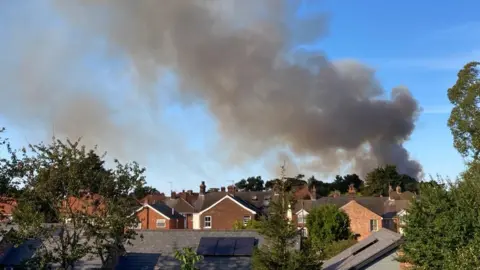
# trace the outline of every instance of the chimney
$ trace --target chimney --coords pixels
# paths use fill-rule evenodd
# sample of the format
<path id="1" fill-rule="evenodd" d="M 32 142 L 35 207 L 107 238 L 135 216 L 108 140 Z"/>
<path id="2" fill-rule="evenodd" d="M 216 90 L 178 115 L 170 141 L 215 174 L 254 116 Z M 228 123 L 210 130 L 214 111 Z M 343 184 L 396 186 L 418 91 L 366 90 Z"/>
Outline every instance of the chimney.
<path id="1" fill-rule="evenodd" d="M 315 182 L 312 186 L 310 194 L 311 200 L 317 200 L 317 198 L 316 187 Z"/>
<path id="2" fill-rule="evenodd" d="M 204 195 L 206 192 L 206 186 L 204 181 L 202 181 L 200 187 L 200 195 Z"/>
<path id="3" fill-rule="evenodd" d="M 393 191 L 392 185 L 389 185 L 389 190 L 388 191 L 389 193 Z"/>
<path id="4" fill-rule="evenodd" d="M 171 198 L 174 199 L 175 199 L 177 194 L 176 193 L 175 191 L 171 191 Z"/>
<path id="5" fill-rule="evenodd" d="M 228 187 L 228 193 L 233 194 L 235 193 L 235 186 L 231 185 L 229 186 Z"/>
<path id="6" fill-rule="evenodd" d="M 191 195 L 193 194 L 193 190 L 187 190 L 187 192 L 190 196 Z"/>
<path id="7" fill-rule="evenodd" d="M 221 192 L 225 192 L 225 187 L 222 186 L 221 188 Z"/>
<path id="8" fill-rule="evenodd" d="M 402 190 L 400 186 L 398 186 L 400 185 L 396 186 L 396 190 L 397 194 L 401 194 L 402 192 Z"/>
<path id="9" fill-rule="evenodd" d="M 354 184 L 350 184 L 348 190 L 348 194 L 351 196 L 355 196 L 356 194 L 356 190 L 354 186 Z"/>

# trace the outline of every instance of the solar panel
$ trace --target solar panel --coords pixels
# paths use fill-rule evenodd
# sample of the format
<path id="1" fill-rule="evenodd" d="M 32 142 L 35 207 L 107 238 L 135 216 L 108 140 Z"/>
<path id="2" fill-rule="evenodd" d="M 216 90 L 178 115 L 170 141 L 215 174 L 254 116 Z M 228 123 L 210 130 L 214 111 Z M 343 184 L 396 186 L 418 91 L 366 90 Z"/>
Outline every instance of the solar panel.
<path id="1" fill-rule="evenodd" d="M 197 249 L 197 253 L 198 255 L 207 256 L 211 256 L 215 255 L 215 253 L 217 245 L 219 239 L 216 237 L 202 237 L 200 240 L 200 241 L 199 245 Z"/>
<path id="2" fill-rule="evenodd" d="M 252 256 L 255 242 L 255 238 L 253 237 L 249 237 L 247 238 L 237 238 L 236 241 L 234 253 L 234 256 Z"/>
<path id="3" fill-rule="evenodd" d="M 220 256 L 233 256 L 235 248 L 235 244 L 236 240 L 233 238 L 222 238 L 218 240 L 218 243 L 216 248 L 215 255 Z"/>
<path id="4" fill-rule="evenodd" d="M 368 238 L 360 242 L 354 246 L 351 251 L 352 255 L 355 255 L 359 253 L 369 247 L 378 242 L 378 239 L 371 237 L 370 239 Z"/>

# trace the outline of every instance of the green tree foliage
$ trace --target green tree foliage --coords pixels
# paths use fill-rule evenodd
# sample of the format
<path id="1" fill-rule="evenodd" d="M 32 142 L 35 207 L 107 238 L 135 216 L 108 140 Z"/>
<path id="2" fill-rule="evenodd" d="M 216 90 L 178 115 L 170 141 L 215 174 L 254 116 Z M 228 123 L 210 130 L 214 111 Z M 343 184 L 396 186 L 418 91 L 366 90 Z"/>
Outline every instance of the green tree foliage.
<path id="1" fill-rule="evenodd" d="M 371 172 L 366 175 L 365 182 L 364 195 L 371 196 L 380 196 L 378 195 L 388 196 L 389 185 L 395 189 L 398 185 L 405 191 L 418 192 L 418 181 L 414 178 L 407 175 L 398 173 L 396 166 L 392 165 L 387 165 L 383 167 L 378 167 Z"/>
<path id="2" fill-rule="evenodd" d="M 317 269 L 320 269 L 322 263 L 316 253 L 306 247 L 302 250 L 294 250 L 295 243 L 299 240 L 299 234 L 295 224 L 287 218 L 287 214 L 290 208 L 295 202 L 291 192 L 288 191 L 289 187 L 285 174 L 285 170 L 282 166 L 282 177 L 276 182 L 274 187 L 275 191 L 278 195 L 274 197 L 270 203 L 268 217 L 262 219 L 259 223 L 259 231 L 265 238 L 265 244 L 259 249 L 255 250 L 253 261 L 253 265 L 254 269 L 271 270 Z"/>
<path id="3" fill-rule="evenodd" d="M 128 229 L 138 223 L 136 216 L 131 214 L 136 202 L 130 195 L 136 187 L 143 185 L 145 181 L 143 176 L 144 170 L 135 163 L 129 164 L 120 164 L 116 159 L 114 169 L 105 169 L 102 156 L 97 156 L 93 150 L 88 150 L 78 142 L 56 140 L 50 144 L 31 145 L 28 156 L 25 151 L 22 161 L 24 172 L 23 178 L 26 191 L 22 196 L 18 207 L 14 212 L 14 219 L 18 225 L 16 236 L 19 242 L 33 237 L 44 240 L 35 259 L 29 263 L 58 263 L 62 269 L 69 269 L 79 260 L 89 255 L 97 255 L 105 263 L 107 258 L 106 254 L 113 249 L 122 250 L 124 245 L 135 235 L 135 231 Z M 45 222 L 53 220 L 57 222 L 55 226 L 44 226 Z M 95 189 L 96 193 L 91 193 L 89 187 Z M 86 197 L 87 192 L 93 194 Z"/>
<path id="4" fill-rule="evenodd" d="M 7 138 L 1 136 L 5 133 L 5 128 L 0 128 L 0 195 L 3 199 L 6 197 L 14 197 L 18 196 L 20 191 L 18 187 L 19 183 L 17 177 L 21 177 L 22 171 L 22 166 L 21 162 L 17 159 L 17 152 L 13 150 Z"/>
<path id="5" fill-rule="evenodd" d="M 295 177 L 285 177 L 283 185 L 285 186 L 287 192 L 289 192 L 297 188 L 307 185 L 307 181 L 304 180 L 305 175 L 301 174 L 299 174 Z M 277 184 L 278 183 L 282 182 L 281 179 L 276 178 L 278 179 L 273 179 L 266 182 L 265 187 L 267 189 L 274 189 Z"/>
<path id="6" fill-rule="evenodd" d="M 242 220 L 238 220 L 234 222 L 233 229 L 236 230 L 258 230 L 260 226 L 259 221 L 253 219 L 247 222 L 249 223 L 245 224 L 244 224 Z"/>
<path id="7" fill-rule="evenodd" d="M 404 229 L 405 241 L 402 248 L 405 255 L 400 259 L 409 262 L 415 265 L 420 269 L 478 269 L 479 265 L 478 253 L 480 240 L 480 199 L 478 195 L 480 191 L 480 174 L 473 178 L 464 178 L 457 182 L 446 185 L 422 185 L 421 190 L 421 200 L 413 201 L 405 219 L 406 225 Z"/>
<path id="8" fill-rule="evenodd" d="M 359 191 L 361 190 L 363 186 L 363 182 L 357 174 L 348 174 L 344 176 L 337 175 L 331 185 L 331 189 L 337 190 L 341 192 L 342 193 L 347 193 L 348 190 L 350 185 L 353 185 L 356 190 Z"/>
<path id="9" fill-rule="evenodd" d="M 454 106 L 451 113 L 448 123 L 454 138 L 454 146 L 462 156 L 476 162 L 479 158 L 480 148 L 480 110 L 478 105 L 480 101 L 480 83 L 478 66 L 480 62 L 471 62 L 465 65 L 463 69 L 459 71 L 457 80 L 454 86 L 448 89 L 448 97 L 450 101 Z"/>
<path id="10" fill-rule="evenodd" d="M 320 251 L 324 258 L 330 257 L 341 248 L 349 244 L 355 243 L 350 228 L 350 221 L 347 214 L 334 205 L 324 205 L 312 209 L 307 217 L 307 227 L 309 235 L 309 238 L 315 250 Z"/>
<path id="11" fill-rule="evenodd" d="M 202 261 L 203 257 L 199 255 L 197 255 L 195 251 L 191 248 L 187 247 L 180 250 L 176 250 L 174 256 L 174 258 L 180 261 L 181 265 L 181 270 L 197 270 L 196 264 L 201 261 Z"/>
<path id="12" fill-rule="evenodd" d="M 140 200 L 151 194 L 156 194 L 160 192 L 155 188 L 150 186 L 139 186 L 137 187 L 136 187 L 133 193 L 133 195 L 136 199 Z"/>
<path id="13" fill-rule="evenodd" d="M 260 191 L 264 190 L 264 182 L 261 177 L 261 176 L 252 177 L 254 176 L 250 177 L 246 178 L 248 179 L 243 179 L 236 183 L 235 185 L 239 190 L 252 191 Z"/>

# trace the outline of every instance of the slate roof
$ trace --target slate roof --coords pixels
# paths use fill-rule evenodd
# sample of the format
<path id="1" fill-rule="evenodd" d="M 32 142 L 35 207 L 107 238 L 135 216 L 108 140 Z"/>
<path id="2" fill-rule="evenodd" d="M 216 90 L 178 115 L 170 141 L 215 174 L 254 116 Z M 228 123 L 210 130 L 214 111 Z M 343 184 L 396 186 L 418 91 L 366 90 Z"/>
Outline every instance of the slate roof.
<path id="1" fill-rule="evenodd" d="M 389 192 L 389 196 L 391 199 L 398 200 L 411 200 L 414 196 L 415 198 L 415 194 L 409 191 L 407 191 L 399 193 L 397 191 L 393 190 Z"/>
<path id="2" fill-rule="evenodd" d="M 117 269 L 121 270 L 126 269 L 153 269 L 152 265 L 155 260 L 156 269 L 179 269 L 179 263 L 173 256 L 175 249 L 180 249 L 186 247 L 191 247 L 196 251 L 201 238 L 204 237 L 255 237 L 258 241 L 258 245 L 264 244 L 264 238 L 255 231 L 245 230 L 234 231 L 214 230 L 183 230 L 165 231 L 141 230 L 137 232 L 144 237 L 138 237 L 131 241 L 132 245 L 125 246 L 127 253 L 125 257 L 121 257 Z M 201 269 L 211 270 L 222 269 L 251 269 L 251 257 L 205 257 L 202 263 L 197 266 Z M 126 268 L 130 266 L 135 268 Z M 125 263 L 125 266 L 120 264 Z"/>
<path id="3" fill-rule="evenodd" d="M 401 235 L 383 228 L 378 231 L 373 233 L 365 239 L 361 241 L 332 258 L 324 262 L 323 267 L 324 270 L 341 270 L 360 269 L 386 254 L 396 249 L 401 243 Z M 361 250 L 362 246 L 366 249 Z M 354 254 L 356 250 L 359 253 Z M 367 245 L 373 243 L 369 246 Z"/>
<path id="4" fill-rule="evenodd" d="M 310 200 L 301 200 L 297 202 L 294 208 L 294 214 L 303 208 L 307 211 L 311 210 L 313 208 L 321 205 L 330 204 L 336 205 L 338 208 L 342 207 L 351 201 L 354 200 L 361 205 L 382 217 L 387 218 L 391 218 L 395 216 L 398 212 L 404 209 L 408 208 L 410 201 L 404 200 L 390 200 L 386 197 L 360 197 L 341 196 L 337 197 L 323 197 L 319 199 L 314 201 Z"/>
<path id="5" fill-rule="evenodd" d="M 156 210 L 161 213 L 165 216 L 171 219 L 181 219 L 185 217 L 182 215 L 174 209 L 163 203 L 156 203 L 156 204 L 149 205 Z"/>
<path id="6" fill-rule="evenodd" d="M 165 202 L 169 207 L 173 208 L 177 211 L 181 213 L 193 213 L 194 211 L 194 206 L 189 203 L 182 198 L 178 198 L 174 199 L 170 198 L 165 201 Z"/>
<path id="7" fill-rule="evenodd" d="M 203 195 L 200 195 L 194 204 L 195 212 L 200 212 L 208 208 L 226 196 L 230 195 L 232 199 L 236 200 L 237 202 L 250 209 L 257 212 L 262 212 L 265 207 L 265 199 L 270 199 L 273 193 L 269 192 L 261 192 L 236 192 L 232 195 L 227 192 L 209 192 Z"/>

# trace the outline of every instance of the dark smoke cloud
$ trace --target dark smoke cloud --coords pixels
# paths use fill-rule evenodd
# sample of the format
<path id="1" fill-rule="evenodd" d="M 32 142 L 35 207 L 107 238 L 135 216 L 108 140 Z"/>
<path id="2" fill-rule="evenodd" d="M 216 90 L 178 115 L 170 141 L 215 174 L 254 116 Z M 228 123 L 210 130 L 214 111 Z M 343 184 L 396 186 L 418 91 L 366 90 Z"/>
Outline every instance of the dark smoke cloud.
<path id="1" fill-rule="evenodd" d="M 293 52 L 292 44 L 315 41 L 325 30 L 324 16 L 314 16 L 306 20 L 292 22 L 293 7 L 280 0 L 207 0 L 203 1 L 185 0 L 147 0 L 141 1 L 119 0 L 82 0 L 74 1 L 56 1 L 56 8 L 62 12 L 65 19 L 92 40 L 100 40 L 106 44 L 109 55 L 127 60 L 140 77 L 142 95 L 153 99 L 160 93 L 148 85 L 155 83 L 161 70 L 171 69 L 180 77 L 179 96 L 182 101 L 202 100 L 216 119 L 223 142 L 217 151 L 229 152 L 228 163 L 235 164 L 256 158 L 278 147 L 286 148 L 297 157 L 310 159 L 302 167 L 314 171 L 337 173 L 345 164 L 350 164 L 355 172 L 363 174 L 376 166 L 391 163 L 396 164 L 402 172 L 418 177 L 421 173 L 421 165 L 410 158 L 403 144 L 412 133 L 419 107 L 406 88 L 400 87 L 393 89 L 389 97 L 385 97 L 385 91 L 376 79 L 374 70 L 352 60 L 332 62 L 319 53 L 299 55 Z M 105 132 L 109 128 L 114 133 L 117 126 L 109 127 L 112 112 L 99 110 L 95 115 L 106 117 L 105 122 L 83 123 L 97 133 Z M 59 70 L 54 80 L 65 73 Z M 33 97 L 28 93 L 21 93 L 22 97 Z M 92 98 L 84 98 L 94 105 Z M 129 138 L 116 138 L 120 142 Z"/>

